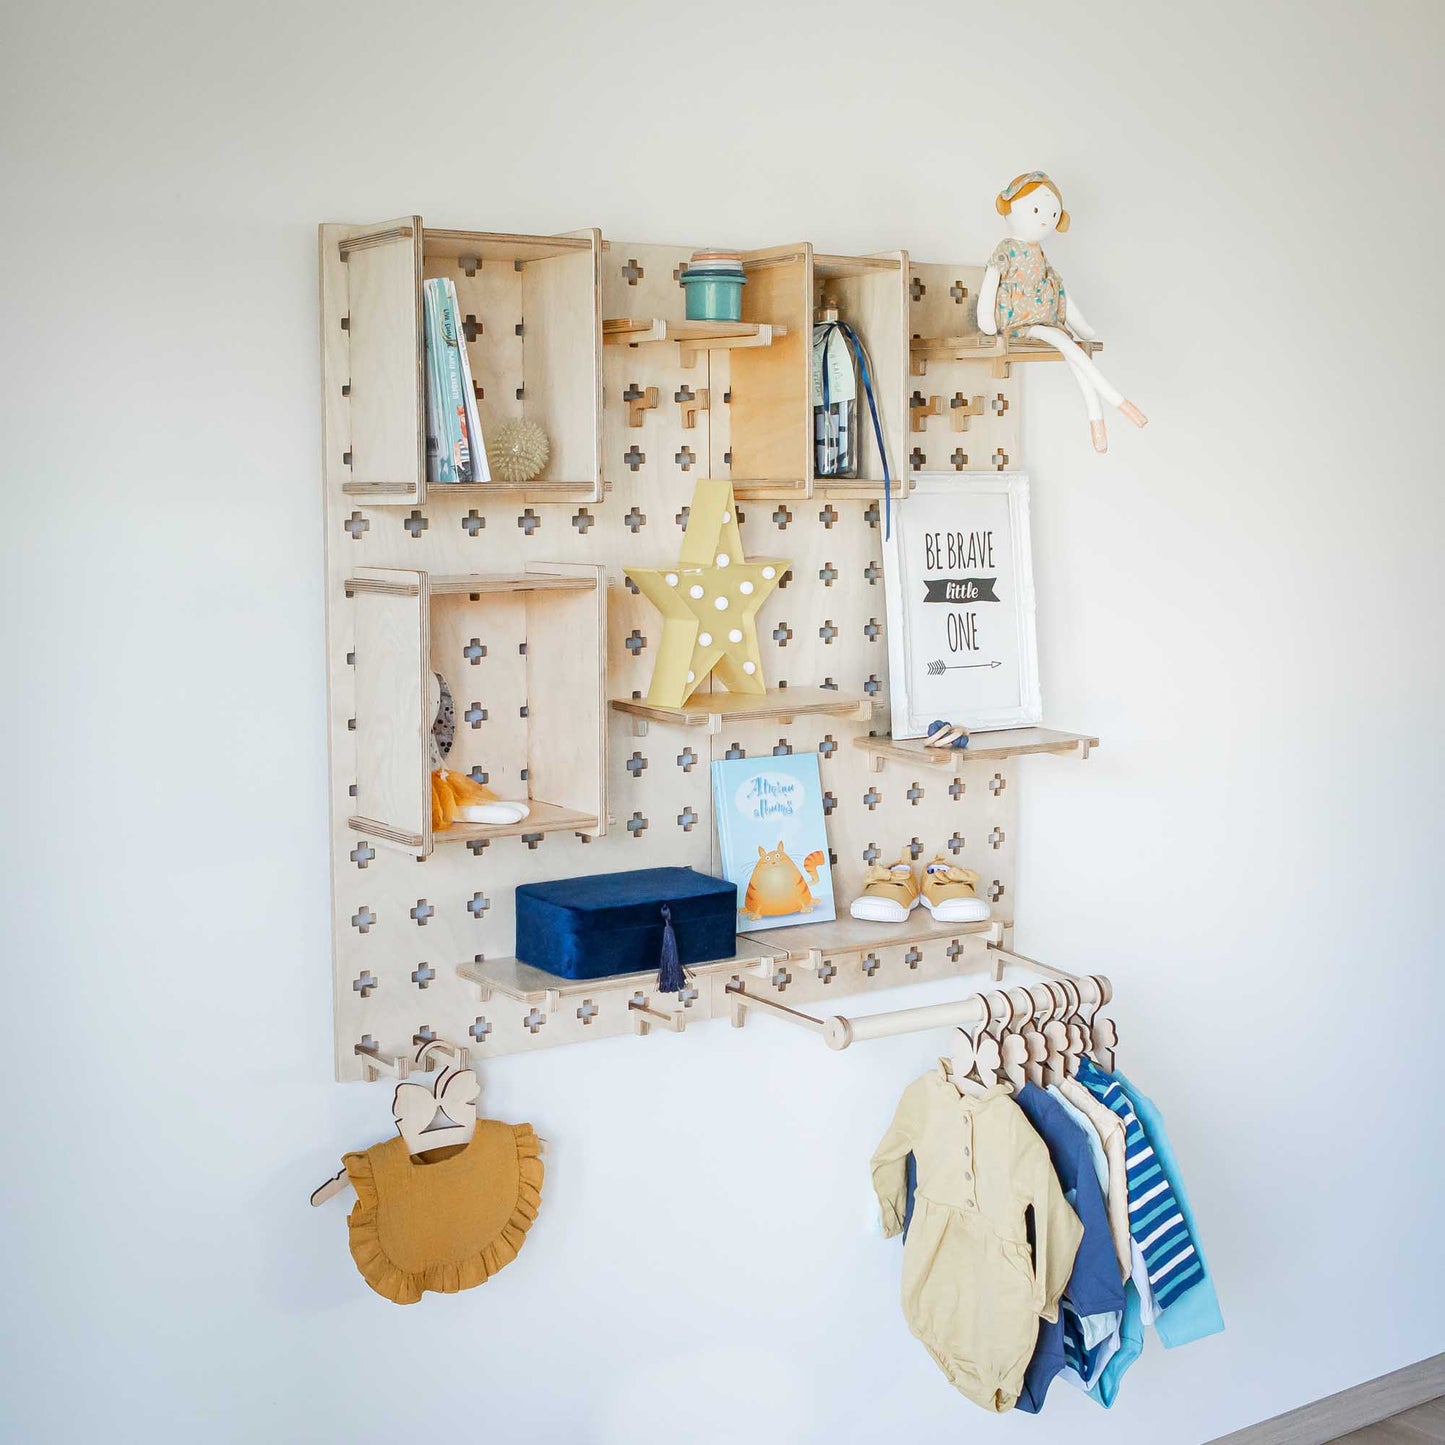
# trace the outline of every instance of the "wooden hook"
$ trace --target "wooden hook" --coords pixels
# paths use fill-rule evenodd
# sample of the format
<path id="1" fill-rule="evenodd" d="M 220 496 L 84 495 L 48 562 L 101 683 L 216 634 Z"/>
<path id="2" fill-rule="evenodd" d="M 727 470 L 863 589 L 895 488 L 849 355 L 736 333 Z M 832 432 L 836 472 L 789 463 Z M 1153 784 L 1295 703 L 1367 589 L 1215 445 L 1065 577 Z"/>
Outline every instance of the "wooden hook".
<path id="1" fill-rule="evenodd" d="M 679 400 L 682 417 L 682 428 L 691 430 L 696 427 L 698 413 L 708 411 L 710 407 L 709 389 L 704 388 L 699 390 L 691 398 Z"/>
<path id="2" fill-rule="evenodd" d="M 633 428 L 640 428 L 643 424 L 643 415 L 646 410 L 655 409 L 659 403 L 659 389 L 655 385 L 645 388 L 641 396 L 628 398 L 628 425 Z"/>
<path id="3" fill-rule="evenodd" d="M 935 395 L 910 402 L 910 430 L 918 433 L 925 432 L 927 419 L 932 416 L 942 416 L 943 410 L 941 397 Z"/>
<path id="4" fill-rule="evenodd" d="M 966 397 L 960 391 L 949 401 L 952 429 L 956 432 L 968 431 L 971 418 L 983 415 L 985 410 L 984 399 L 982 395 Z"/>

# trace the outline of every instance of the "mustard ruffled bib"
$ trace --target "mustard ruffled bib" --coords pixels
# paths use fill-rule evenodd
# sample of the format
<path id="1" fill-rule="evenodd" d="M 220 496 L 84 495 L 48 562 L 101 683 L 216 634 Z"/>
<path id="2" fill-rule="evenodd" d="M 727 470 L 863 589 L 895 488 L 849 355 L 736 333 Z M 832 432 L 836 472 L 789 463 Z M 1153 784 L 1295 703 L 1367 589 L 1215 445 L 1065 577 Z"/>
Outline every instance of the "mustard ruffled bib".
<path id="1" fill-rule="evenodd" d="M 365 1151 L 345 1154 L 343 1162 L 358 1199 L 348 1219 L 351 1253 L 364 1279 L 378 1293 L 399 1304 L 417 1303 L 424 1291 L 452 1293 L 478 1285 L 515 1259 L 538 1212 L 544 1173 L 537 1136 L 532 1126 L 479 1119 L 472 1140 L 449 1157 L 426 1162 L 413 1161 L 401 1136 L 392 1138 Z"/>

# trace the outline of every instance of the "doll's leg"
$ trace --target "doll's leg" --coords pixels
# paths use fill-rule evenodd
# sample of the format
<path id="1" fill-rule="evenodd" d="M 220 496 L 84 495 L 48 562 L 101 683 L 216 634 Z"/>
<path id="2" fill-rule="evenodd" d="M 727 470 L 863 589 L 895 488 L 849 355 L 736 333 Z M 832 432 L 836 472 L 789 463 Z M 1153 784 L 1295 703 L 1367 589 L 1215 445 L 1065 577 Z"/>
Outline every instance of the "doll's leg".
<path id="1" fill-rule="evenodd" d="M 1147 418 L 1113 386 L 1089 356 L 1064 331 L 1055 327 L 1034 325 L 1026 329 L 1030 337 L 1044 341 L 1053 346 L 1080 372 L 1086 373 L 1097 391 L 1104 399 L 1117 408 L 1137 426 L 1142 427 L 1147 424 Z"/>
<path id="2" fill-rule="evenodd" d="M 1082 394 L 1089 422 L 1092 442 L 1095 450 L 1102 453 L 1108 450 L 1107 435 L 1100 396 L 1091 376 L 1085 369 L 1076 365 L 1071 355 L 1064 351 L 1063 356 Z"/>

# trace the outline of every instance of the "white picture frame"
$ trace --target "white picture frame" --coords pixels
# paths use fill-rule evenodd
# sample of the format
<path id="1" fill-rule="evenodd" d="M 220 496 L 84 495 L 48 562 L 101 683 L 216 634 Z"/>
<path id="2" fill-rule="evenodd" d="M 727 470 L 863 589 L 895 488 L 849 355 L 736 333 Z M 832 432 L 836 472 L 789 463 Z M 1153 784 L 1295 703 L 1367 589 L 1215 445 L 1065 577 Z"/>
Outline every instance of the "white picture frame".
<path id="1" fill-rule="evenodd" d="M 1035 725 L 1042 721 L 1031 552 L 1028 478 L 1021 472 L 969 475 L 920 473 L 908 498 L 895 510 L 891 537 L 883 543 L 893 738 L 922 738 L 936 718 L 978 732 Z"/>

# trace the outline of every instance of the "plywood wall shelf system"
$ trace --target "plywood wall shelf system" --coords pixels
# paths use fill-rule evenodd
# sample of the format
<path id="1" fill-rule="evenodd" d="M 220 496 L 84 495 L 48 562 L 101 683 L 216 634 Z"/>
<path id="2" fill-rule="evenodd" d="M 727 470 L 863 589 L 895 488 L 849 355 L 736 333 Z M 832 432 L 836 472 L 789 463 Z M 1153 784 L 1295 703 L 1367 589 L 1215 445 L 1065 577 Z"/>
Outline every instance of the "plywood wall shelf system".
<path id="1" fill-rule="evenodd" d="M 1027 753 L 1086 755 L 1096 738 L 1034 729 L 975 735 L 970 749 L 941 756 L 889 738 L 887 644 L 881 552 L 883 464 L 868 424 L 860 427 L 861 476 L 838 481 L 814 477 L 809 346 L 814 313 L 827 296 L 859 331 L 870 353 L 896 505 L 916 473 L 1003 471 L 1021 466 L 1021 378 L 990 345 L 966 345 L 981 267 L 913 262 L 905 251 L 848 257 L 796 242 L 746 253 L 742 325 L 687 323 L 680 274 L 696 246 L 609 241 L 588 228 L 559 236 L 434 228 L 415 217 L 320 227 L 335 1044 L 337 1078 L 387 1077 L 432 1039 L 467 1047 L 473 1062 L 605 1036 L 679 1034 L 690 1024 L 739 1016 L 739 988 L 795 1012 L 902 984 L 996 970 L 1014 920 L 1017 770 L 1059 767 L 1057 759 L 1020 762 Z M 712 759 L 818 752 L 840 920 L 741 935 L 737 958 L 696 968 L 683 994 L 656 996 L 652 974 L 572 984 L 515 961 L 513 890 L 521 882 L 678 863 L 717 872 L 709 768 Z M 662 622 L 621 571 L 674 563 L 695 480 L 731 477 L 747 554 L 793 559 L 758 618 L 767 694 L 698 693 L 684 709 L 652 709 L 645 701 Z M 456 281 L 484 433 L 506 416 L 531 416 L 549 433 L 552 459 L 534 483 L 425 485 L 420 282 L 443 274 Z M 987 925 L 937 925 L 920 909 L 907 925 L 862 924 L 845 913 L 868 865 L 900 854 L 925 862 L 938 853 L 978 870 L 995 918 Z M 431 830 L 426 752 L 430 672 L 446 677 L 456 704 L 452 766 L 485 778 L 499 796 L 530 799 L 531 816 L 516 825 Z"/>

